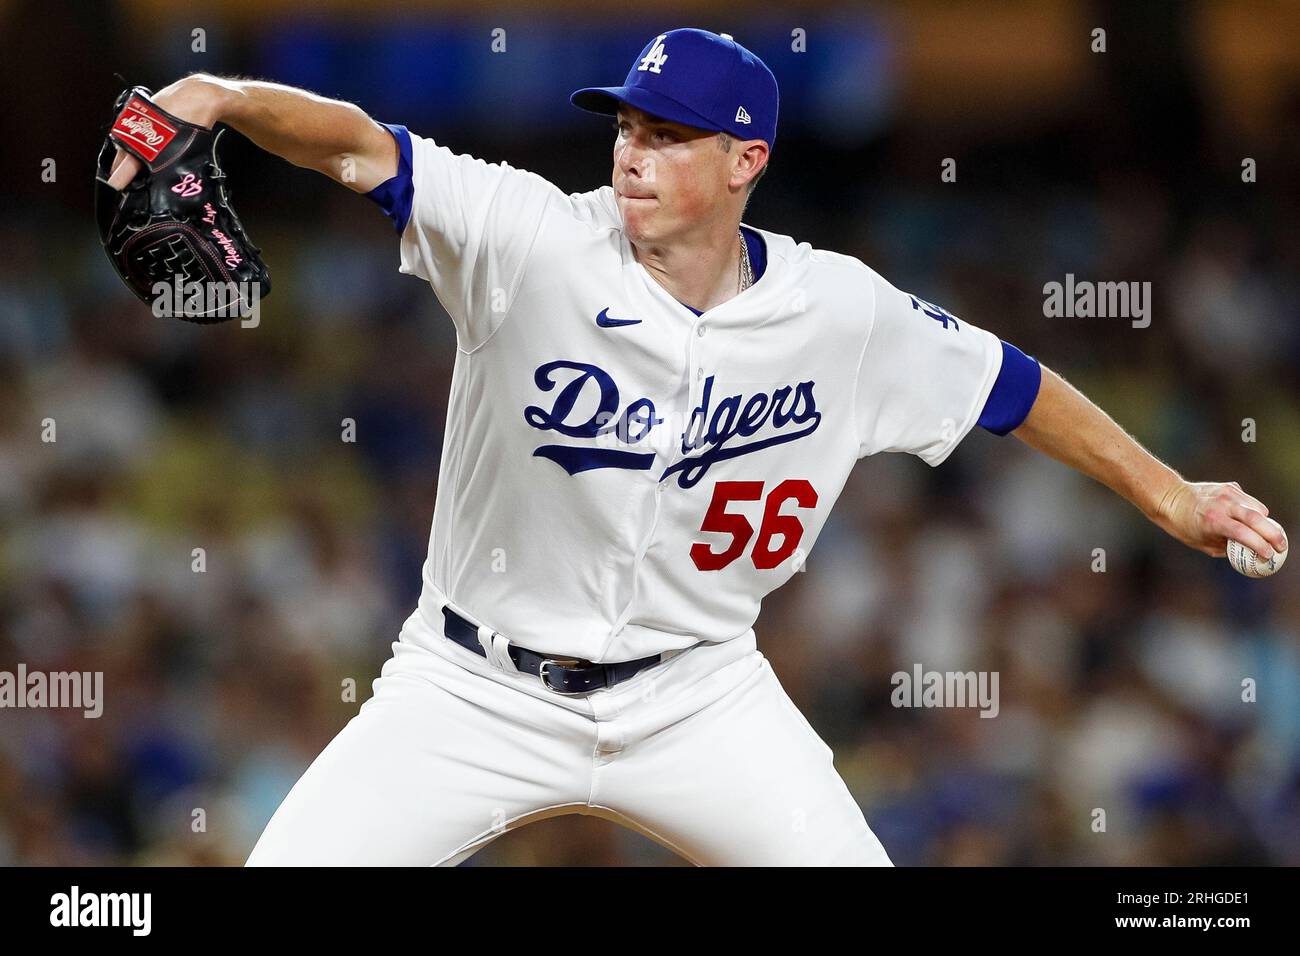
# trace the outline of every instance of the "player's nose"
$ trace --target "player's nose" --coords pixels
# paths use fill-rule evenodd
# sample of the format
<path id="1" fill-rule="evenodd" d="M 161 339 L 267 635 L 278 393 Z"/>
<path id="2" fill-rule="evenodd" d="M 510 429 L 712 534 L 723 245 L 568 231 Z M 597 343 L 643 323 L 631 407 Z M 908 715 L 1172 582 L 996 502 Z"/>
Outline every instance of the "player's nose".
<path id="1" fill-rule="evenodd" d="M 633 177 L 645 178 L 647 168 L 650 158 L 641 147 L 632 142 L 626 142 L 615 151 L 615 165 L 624 178 Z"/>

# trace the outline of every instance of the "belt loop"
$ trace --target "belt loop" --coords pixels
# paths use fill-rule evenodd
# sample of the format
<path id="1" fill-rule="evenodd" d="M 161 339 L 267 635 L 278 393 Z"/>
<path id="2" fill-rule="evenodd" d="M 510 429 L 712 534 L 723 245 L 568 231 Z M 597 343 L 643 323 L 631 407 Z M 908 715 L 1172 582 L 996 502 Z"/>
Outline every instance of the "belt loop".
<path id="1" fill-rule="evenodd" d="M 502 635 L 493 633 L 491 640 L 497 658 L 500 663 L 501 669 L 508 673 L 518 673 L 518 669 L 509 652 L 509 640 Z"/>
<path id="2" fill-rule="evenodd" d="M 478 640 L 488 661 L 497 669 L 509 672 L 515 670 L 513 664 L 505 650 L 507 642 L 504 637 L 495 634 L 491 629 L 484 625 L 478 625 L 477 630 Z"/>

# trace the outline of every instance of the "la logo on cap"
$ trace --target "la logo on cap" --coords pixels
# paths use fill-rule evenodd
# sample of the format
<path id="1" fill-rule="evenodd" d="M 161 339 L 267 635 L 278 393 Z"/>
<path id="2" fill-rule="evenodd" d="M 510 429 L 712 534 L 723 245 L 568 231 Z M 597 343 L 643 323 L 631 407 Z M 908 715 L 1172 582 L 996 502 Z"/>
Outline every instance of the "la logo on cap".
<path id="1" fill-rule="evenodd" d="M 641 61 L 637 69 L 641 71 L 649 71 L 657 74 L 661 73 L 662 66 L 668 60 L 668 56 L 664 50 L 664 40 L 667 34 L 661 34 L 656 39 L 652 47 Z"/>

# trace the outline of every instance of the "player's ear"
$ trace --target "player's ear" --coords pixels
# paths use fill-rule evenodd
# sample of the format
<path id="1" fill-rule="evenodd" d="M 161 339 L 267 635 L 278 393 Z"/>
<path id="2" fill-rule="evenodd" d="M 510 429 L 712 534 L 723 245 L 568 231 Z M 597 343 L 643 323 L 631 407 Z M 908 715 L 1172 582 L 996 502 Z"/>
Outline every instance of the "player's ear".
<path id="1" fill-rule="evenodd" d="M 731 185 L 736 188 L 745 186 L 758 176 L 767 165 L 770 149 L 764 140 L 749 140 L 739 144 L 741 148 L 735 154 Z"/>

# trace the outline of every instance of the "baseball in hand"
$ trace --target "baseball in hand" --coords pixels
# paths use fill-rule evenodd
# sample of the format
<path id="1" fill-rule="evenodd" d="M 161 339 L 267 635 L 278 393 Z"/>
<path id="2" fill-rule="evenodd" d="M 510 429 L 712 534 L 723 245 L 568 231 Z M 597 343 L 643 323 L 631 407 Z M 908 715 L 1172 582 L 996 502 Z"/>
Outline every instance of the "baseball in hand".
<path id="1" fill-rule="evenodd" d="M 1276 552 L 1268 562 L 1260 558 L 1254 550 L 1235 540 L 1229 540 L 1226 547 L 1227 558 L 1234 570 L 1243 575 L 1252 578 L 1262 578 L 1270 576 L 1280 569 L 1284 563 L 1289 549 L 1289 540 L 1287 550 Z"/>

